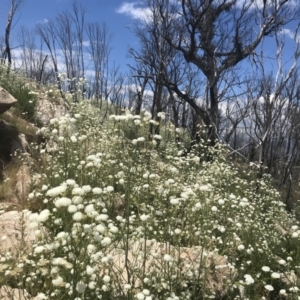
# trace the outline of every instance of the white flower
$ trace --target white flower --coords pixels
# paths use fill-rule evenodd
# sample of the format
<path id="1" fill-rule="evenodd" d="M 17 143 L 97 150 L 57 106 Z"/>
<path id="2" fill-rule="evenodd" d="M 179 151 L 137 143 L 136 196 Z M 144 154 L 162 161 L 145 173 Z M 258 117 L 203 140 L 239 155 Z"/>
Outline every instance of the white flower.
<path id="1" fill-rule="evenodd" d="M 85 192 L 82 188 L 78 187 L 74 188 L 73 187 L 72 193 L 73 195 L 77 195 L 81 196 L 85 194 Z"/>
<path id="2" fill-rule="evenodd" d="M 177 228 L 173 231 L 177 234 L 180 234 L 181 233 L 181 229 Z"/>
<path id="3" fill-rule="evenodd" d="M 299 291 L 299 288 L 295 286 L 290 288 L 289 289 L 290 292 L 295 292 L 295 293 Z"/>
<path id="4" fill-rule="evenodd" d="M 92 281 L 90 283 L 89 281 L 88 287 L 91 289 L 95 289 L 97 285 L 96 282 Z"/>
<path id="5" fill-rule="evenodd" d="M 125 290 L 127 290 L 131 289 L 131 285 L 129 284 L 125 284 L 124 287 Z"/>
<path id="6" fill-rule="evenodd" d="M 226 202 L 222 199 L 219 199 L 218 202 L 219 205 L 222 205 Z"/>
<path id="7" fill-rule="evenodd" d="M 292 234 L 292 238 L 298 238 L 299 235 L 298 232 L 293 232 Z"/>
<path id="8" fill-rule="evenodd" d="M 93 204 L 90 204 L 86 206 L 84 210 L 86 214 L 87 213 L 88 214 L 93 212 L 95 209 Z"/>
<path id="9" fill-rule="evenodd" d="M 38 253 L 38 254 L 43 252 L 46 248 L 43 246 L 38 246 L 34 249 L 34 253 Z"/>
<path id="10" fill-rule="evenodd" d="M 161 140 L 163 138 L 159 135 L 155 134 L 153 137 L 154 139 Z"/>
<path id="11" fill-rule="evenodd" d="M 199 190 L 202 191 L 211 191 L 211 185 L 207 184 L 209 185 L 204 185 L 200 186 Z"/>
<path id="12" fill-rule="evenodd" d="M 274 272 L 271 274 L 271 278 L 276 279 L 280 278 L 280 273 Z"/>
<path id="13" fill-rule="evenodd" d="M 82 187 L 82 188 L 86 194 L 87 193 L 90 192 L 92 190 L 90 186 L 91 185 L 85 185 L 83 186 Z"/>
<path id="14" fill-rule="evenodd" d="M 106 189 L 107 192 L 113 192 L 114 190 L 115 189 L 111 186 L 107 186 Z"/>
<path id="15" fill-rule="evenodd" d="M 270 272 L 270 267 L 266 266 L 263 266 L 262 269 L 262 271 L 266 272 Z"/>
<path id="16" fill-rule="evenodd" d="M 286 261 L 282 259 L 281 258 L 278 262 L 279 264 L 284 265 L 286 264 Z"/>
<path id="17" fill-rule="evenodd" d="M 146 221 L 149 217 L 149 215 L 142 214 L 140 217 L 140 218 L 142 221 Z"/>
<path id="18" fill-rule="evenodd" d="M 86 268 L 86 271 L 87 275 L 91 276 L 93 273 L 94 275 L 95 269 L 88 265 Z"/>
<path id="19" fill-rule="evenodd" d="M 142 293 L 138 293 L 136 296 L 138 300 L 144 300 L 145 299 L 145 295 Z"/>
<path id="20" fill-rule="evenodd" d="M 245 246 L 242 244 L 241 244 L 236 248 L 240 251 L 241 251 L 245 249 Z"/>
<path id="21" fill-rule="evenodd" d="M 60 195 L 66 191 L 67 187 L 64 185 L 56 187 L 55 187 L 47 191 L 46 196 L 48 196 L 54 198 L 58 196 L 59 195 Z"/>
<path id="22" fill-rule="evenodd" d="M 82 213 L 81 212 L 77 212 L 72 216 L 74 217 L 72 217 L 74 221 L 80 221 L 82 218 Z"/>
<path id="23" fill-rule="evenodd" d="M 100 233 L 104 233 L 105 231 L 105 226 L 104 226 L 101 224 L 100 224 L 95 227 L 93 228 Z"/>
<path id="24" fill-rule="evenodd" d="M 43 185 L 42 187 L 42 191 L 44 191 L 48 190 L 48 186 L 47 185 Z"/>
<path id="25" fill-rule="evenodd" d="M 68 208 L 68 212 L 70 213 L 74 213 L 77 212 L 77 206 L 75 205 L 70 205 Z"/>
<path id="26" fill-rule="evenodd" d="M 104 214 L 99 214 L 101 215 L 97 216 L 96 220 L 99 221 L 106 221 L 108 219 L 108 215 Z"/>
<path id="27" fill-rule="evenodd" d="M 285 289 L 281 289 L 279 292 L 280 295 L 286 295 L 286 290 Z"/>
<path id="28" fill-rule="evenodd" d="M 174 205 L 178 204 L 179 203 L 179 199 L 178 198 L 174 198 L 170 200 L 170 203 Z"/>
<path id="29" fill-rule="evenodd" d="M 102 194 L 102 189 L 98 187 L 94 187 L 96 188 L 93 188 L 92 192 L 94 193 L 92 194 L 100 195 L 98 194 Z"/>
<path id="30" fill-rule="evenodd" d="M 59 239 L 63 239 L 67 238 L 68 234 L 65 232 L 59 232 L 56 237 Z"/>
<path id="31" fill-rule="evenodd" d="M 57 199 L 54 204 L 55 204 L 55 206 L 59 208 L 60 207 L 65 207 L 71 205 L 72 202 L 71 199 L 70 199 L 66 197 L 62 197 L 62 198 Z"/>
<path id="32" fill-rule="evenodd" d="M 104 292 L 107 291 L 108 291 L 108 287 L 105 285 L 104 284 L 101 288 Z"/>
<path id="33" fill-rule="evenodd" d="M 49 298 L 43 293 L 38 293 L 36 297 L 35 296 L 35 300 L 46 300 Z"/>
<path id="34" fill-rule="evenodd" d="M 248 274 L 245 274 L 244 276 L 245 280 L 245 284 L 248 285 L 250 285 L 254 283 L 254 280 L 252 276 Z"/>
<path id="35" fill-rule="evenodd" d="M 96 246 L 95 246 L 91 244 L 90 243 L 87 247 L 87 252 L 90 254 L 95 253 L 97 249 Z"/>
<path id="36" fill-rule="evenodd" d="M 76 184 L 75 180 L 71 179 L 67 179 L 66 181 L 67 185 L 72 186 L 74 186 Z"/>
<path id="37" fill-rule="evenodd" d="M 64 286 L 65 284 L 62 277 L 58 276 L 56 276 L 56 278 L 52 280 L 52 284 L 55 286 Z"/>
<path id="38" fill-rule="evenodd" d="M 149 296 L 150 295 L 150 291 L 147 289 L 143 289 L 143 291 L 142 291 L 145 296 Z"/>
<path id="39" fill-rule="evenodd" d="M 75 204 L 81 204 L 83 202 L 83 198 L 79 196 L 75 196 L 72 198 L 72 202 Z"/>
<path id="40" fill-rule="evenodd" d="M 77 141 L 77 139 L 74 135 L 70 137 L 71 141 L 74 143 L 78 142 Z"/>
<path id="41" fill-rule="evenodd" d="M 214 205 L 211 209 L 212 212 L 217 212 L 218 210 L 219 209 L 215 206 Z"/>
<path id="42" fill-rule="evenodd" d="M 105 283 L 109 283 L 110 281 L 110 276 L 106 275 L 103 277 L 103 280 Z"/>
<path id="43" fill-rule="evenodd" d="M 76 288 L 77 292 L 80 293 L 84 293 L 84 292 L 86 288 L 88 286 L 81 281 L 77 283 Z"/>
<path id="44" fill-rule="evenodd" d="M 151 119 L 152 117 L 151 113 L 147 111 L 145 111 L 144 116 L 144 120 L 146 121 Z"/>
<path id="45" fill-rule="evenodd" d="M 163 121 L 165 118 L 165 112 L 158 112 L 157 116 L 161 118 Z"/>
<path id="46" fill-rule="evenodd" d="M 111 244 L 111 239 L 108 237 L 104 237 L 102 241 L 101 240 L 101 244 L 104 246 L 107 246 Z"/>
<path id="47" fill-rule="evenodd" d="M 273 291 L 274 289 L 272 285 L 265 285 L 265 289 L 269 291 Z"/>
<path id="48" fill-rule="evenodd" d="M 118 231 L 118 228 L 115 226 L 111 226 L 110 228 L 110 232 L 115 233 L 119 232 Z"/>
<path id="49" fill-rule="evenodd" d="M 46 209 L 42 211 L 41 211 L 39 215 L 36 220 L 38 220 L 36 221 L 42 223 L 48 220 L 50 213 L 51 212 L 47 209 Z"/>
<path id="50" fill-rule="evenodd" d="M 174 259 L 168 254 L 165 254 L 164 256 L 164 260 L 168 262 L 170 262 Z"/>

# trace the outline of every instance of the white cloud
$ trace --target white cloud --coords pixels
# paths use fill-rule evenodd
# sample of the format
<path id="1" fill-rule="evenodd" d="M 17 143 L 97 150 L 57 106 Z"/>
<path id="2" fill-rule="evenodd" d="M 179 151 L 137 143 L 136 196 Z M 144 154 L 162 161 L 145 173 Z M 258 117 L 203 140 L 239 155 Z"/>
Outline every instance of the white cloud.
<path id="1" fill-rule="evenodd" d="M 123 2 L 120 7 L 116 10 L 117 13 L 122 14 L 123 14 L 137 20 L 141 20 L 144 21 L 150 18 L 151 12 L 150 8 L 142 7 L 140 7 L 138 2 L 133 2 L 131 3 L 127 2 Z"/>
<path id="2" fill-rule="evenodd" d="M 291 30 L 287 28 L 285 28 L 281 30 L 280 33 L 280 34 L 284 35 L 289 38 L 291 39 L 295 39 L 295 33 Z M 300 40 L 300 36 L 298 33 L 296 36 L 296 42 L 298 42 L 299 44 Z"/>
<path id="3" fill-rule="evenodd" d="M 38 21 L 37 23 L 44 24 L 48 23 L 50 21 L 46 18 L 45 17 L 42 21 Z"/>
<path id="4" fill-rule="evenodd" d="M 267 1 L 261 0 L 254 0 L 250 2 L 247 0 L 238 0 L 237 3 L 236 3 L 239 8 L 241 8 L 245 5 L 248 6 L 253 9 L 255 8 L 262 9 L 264 6 L 265 5 L 269 8 L 275 7 L 275 2 L 272 0 L 265 0 Z M 298 5 L 296 0 L 291 0 L 284 4 L 286 6 L 293 7 L 297 7 L 297 5 Z"/>

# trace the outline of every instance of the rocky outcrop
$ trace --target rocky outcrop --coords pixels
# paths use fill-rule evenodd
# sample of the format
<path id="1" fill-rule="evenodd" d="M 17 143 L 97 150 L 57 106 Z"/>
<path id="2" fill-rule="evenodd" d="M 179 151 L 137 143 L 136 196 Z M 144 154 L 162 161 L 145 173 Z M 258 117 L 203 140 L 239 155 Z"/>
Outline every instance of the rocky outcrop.
<path id="1" fill-rule="evenodd" d="M 34 230 L 30 226 L 30 221 L 27 214 L 24 212 L 13 211 L 9 211 L 4 213 L 0 215 L 0 254 L 7 253 L 9 250 L 12 254 L 17 251 L 21 251 L 26 252 L 26 249 L 30 249 L 31 244 L 35 239 L 35 235 Z"/>
<path id="2" fill-rule="evenodd" d="M 33 299 L 28 293 L 26 290 L 16 289 L 18 288 L 13 288 L 9 286 L 2 286 L 0 289 L 0 299 L 3 300 L 28 300 Z"/>
<path id="3" fill-rule="evenodd" d="M 4 89 L 0 87 L 0 114 L 4 113 L 6 111 L 11 108 L 11 107 L 17 103 L 17 100 L 12 96 Z"/>
<path id="4" fill-rule="evenodd" d="M 39 119 L 42 123 L 43 125 L 47 125 L 49 124 L 51 119 L 55 118 L 59 118 L 65 115 L 68 110 L 66 107 L 65 102 L 62 98 L 59 98 L 54 101 L 49 100 L 48 98 L 43 96 L 44 97 L 39 97 L 37 103 L 37 112 Z"/>
<path id="5" fill-rule="evenodd" d="M 138 241 L 130 243 L 127 255 L 127 264 L 125 260 L 126 255 L 124 249 L 114 248 L 109 254 L 115 273 L 119 275 L 120 282 L 124 284 L 128 282 L 128 279 L 126 266 L 133 270 L 141 270 L 144 268 L 146 274 L 150 274 L 153 272 L 159 272 L 163 273 L 166 267 L 166 263 L 172 262 L 173 273 L 181 274 L 183 278 L 187 279 L 194 272 L 202 271 L 201 277 L 205 276 L 206 280 L 206 289 L 215 295 L 215 299 L 221 299 L 225 296 L 228 289 L 229 289 L 228 280 L 232 281 L 236 277 L 237 273 L 234 267 L 229 264 L 227 258 L 216 253 L 208 251 L 199 246 L 191 247 L 176 247 L 152 240 Z M 139 276 L 135 276 L 134 287 L 138 290 L 142 285 Z M 101 265 L 100 269 L 105 271 L 105 265 Z M 145 257 L 146 252 L 146 262 L 143 261 Z"/>
<path id="6" fill-rule="evenodd" d="M 22 165 L 19 170 L 16 177 L 17 177 L 16 190 L 16 194 L 19 204 L 21 204 L 21 206 L 26 202 L 28 194 L 29 194 L 31 182 L 32 180 L 30 174 L 30 170 L 28 166 L 26 165 Z"/>

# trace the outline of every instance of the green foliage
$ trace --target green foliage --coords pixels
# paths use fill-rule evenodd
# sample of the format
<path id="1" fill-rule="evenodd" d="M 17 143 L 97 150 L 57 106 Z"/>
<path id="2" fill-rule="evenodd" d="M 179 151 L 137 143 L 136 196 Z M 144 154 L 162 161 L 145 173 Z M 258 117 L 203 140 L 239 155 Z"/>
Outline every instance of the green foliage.
<path id="1" fill-rule="evenodd" d="M 31 122 L 35 121 L 36 115 L 36 111 L 37 101 L 36 96 L 26 85 L 26 79 L 20 75 L 16 73 L 8 67 L 0 65 L 0 86 L 6 90 L 18 101 L 15 107 L 19 113 L 20 116 Z"/>
<path id="2" fill-rule="evenodd" d="M 51 121 L 49 127 L 42 129 L 48 140 L 48 150 L 32 145 L 32 152 L 39 152 L 46 167 L 37 169 L 35 163 L 31 162 L 32 173 L 39 173 L 29 197 L 29 210 L 24 212 L 36 230 L 36 240 L 25 260 L 16 258 L 12 270 L 21 265 L 23 269 L 20 288 L 38 292 L 39 299 L 129 299 L 153 300 L 158 299 L 282 299 L 299 299 L 300 231 L 294 217 L 287 214 L 276 190 L 272 188 L 270 177 L 266 176 L 257 181 L 250 168 L 245 168 L 243 174 L 226 158 L 226 150 L 220 145 L 211 148 L 203 141 L 184 156 L 180 145 L 171 136 L 180 137 L 181 132 L 168 124 L 161 126 L 161 134 L 152 135 L 148 133 L 149 124 L 156 122 L 148 112 L 134 117 L 129 110 L 121 116 L 113 115 L 99 126 L 99 111 L 87 103 L 80 103 L 72 108 L 71 114 Z M 13 262 L 3 254 L 0 261 L 0 275 L 10 274 L 2 265 Z M 38 212 L 31 212 L 32 208 L 39 206 Z M 208 161 L 207 157 L 215 158 Z"/>

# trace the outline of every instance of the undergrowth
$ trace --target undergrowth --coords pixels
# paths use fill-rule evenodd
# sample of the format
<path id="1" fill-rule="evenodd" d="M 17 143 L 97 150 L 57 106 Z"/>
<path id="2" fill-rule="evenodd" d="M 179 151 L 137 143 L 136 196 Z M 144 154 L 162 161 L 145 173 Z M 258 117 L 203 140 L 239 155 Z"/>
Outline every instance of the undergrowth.
<path id="1" fill-rule="evenodd" d="M 99 111 L 86 102 L 73 106 L 69 114 L 59 119 L 51 119 L 49 126 L 40 129 L 48 142 L 49 148 L 31 145 L 31 151 L 41 156 L 43 164 L 37 166 L 32 159 L 27 162 L 34 176 L 32 190 L 29 196 L 27 209 L 22 212 L 21 221 L 30 223 L 29 227 L 34 231 L 35 239 L 31 247 L 22 247 L 16 252 L 2 253 L 0 259 L 1 286 L 13 285 L 28 292 L 37 299 L 136 299 L 140 300 L 169 299 L 299 299 L 300 242 L 298 224 L 293 216 L 287 214 L 276 190 L 272 188 L 270 178 L 266 175 L 258 181 L 253 174 L 255 165 L 244 170 L 242 176 L 238 170 L 226 157 L 226 149 L 221 145 L 211 148 L 203 141 L 188 153 L 184 153 L 184 145 L 180 143 L 181 130 L 166 122 L 158 134 L 152 135 L 148 132 L 149 124 L 159 125 L 147 111 L 138 116 L 126 109 L 123 115 L 113 115 L 101 124 L 99 120 Z M 164 123 L 164 113 L 159 115 Z M 206 157 L 214 157 L 209 162 Z"/>

